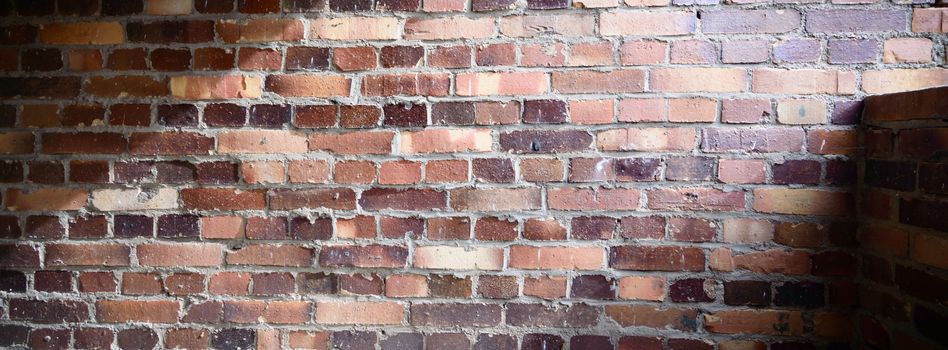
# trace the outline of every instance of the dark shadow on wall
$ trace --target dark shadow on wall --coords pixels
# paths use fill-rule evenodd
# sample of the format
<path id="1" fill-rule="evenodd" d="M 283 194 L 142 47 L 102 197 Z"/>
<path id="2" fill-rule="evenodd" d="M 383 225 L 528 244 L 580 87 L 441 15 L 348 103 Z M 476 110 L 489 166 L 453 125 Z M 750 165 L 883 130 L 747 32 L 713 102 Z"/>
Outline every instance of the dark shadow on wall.
<path id="1" fill-rule="evenodd" d="M 861 224 L 858 237 L 860 269 L 857 277 L 859 314 L 856 341 L 860 346 L 873 349 L 948 349 L 948 247 L 948 86 L 918 91 L 868 97 L 865 101 L 862 120 L 865 155 L 860 161 L 859 194 L 861 203 L 859 213 Z"/>

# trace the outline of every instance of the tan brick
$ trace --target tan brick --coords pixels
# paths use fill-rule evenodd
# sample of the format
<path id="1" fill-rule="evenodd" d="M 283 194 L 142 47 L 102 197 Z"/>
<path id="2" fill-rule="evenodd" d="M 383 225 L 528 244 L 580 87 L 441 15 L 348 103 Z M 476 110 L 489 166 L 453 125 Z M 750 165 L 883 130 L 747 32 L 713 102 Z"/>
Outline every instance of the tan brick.
<path id="1" fill-rule="evenodd" d="M 492 141 L 491 131 L 488 129 L 426 129 L 421 131 L 407 132 L 401 133 L 399 152 L 403 154 L 432 153 L 473 152 L 487 152 L 491 151 Z"/>
<path id="2" fill-rule="evenodd" d="M 573 247 L 552 247 L 548 246 L 540 247 L 518 245 L 510 248 L 510 268 L 534 270 L 594 270 L 603 268 L 606 264 L 604 248 L 587 246 Z"/>
<path id="3" fill-rule="evenodd" d="M 665 278 L 658 276 L 631 276 L 619 278 L 618 291 L 618 297 L 622 299 L 633 300 L 637 300 L 660 301 L 664 300 L 665 294 Z"/>
<path id="4" fill-rule="evenodd" d="M 883 47 L 883 61 L 886 63 L 927 63 L 932 61 L 932 56 L 933 44 L 931 40 L 926 38 L 893 38 L 885 41 Z"/>
<path id="5" fill-rule="evenodd" d="M 486 247 L 471 248 L 448 246 L 424 246 L 415 248 L 413 266 L 417 268 L 432 269 L 463 270 L 502 270 L 504 257 L 502 249 Z"/>
<path id="6" fill-rule="evenodd" d="M 736 68 L 699 68 L 660 68 L 652 69 L 651 73 L 650 90 L 665 92 L 740 92 L 746 90 L 747 74 L 744 69 Z"/>
<path id="7" fill-rule="evenodd" d="M 398 39 L 401 35 L 399 21 L 396 17 L 340 17 L 338 18 L 325 18 L 313 19 L 310 23 L 311 33 L 312 39 L 347 40 L 391 40 Z"/>
<path id="8" fill-rule="evenodd" d="M 851 195 L 844 192 L 836 192 L 820 190 L 779 188 L 763 188 L 754 190 L 754 209 L 758 212 L 804 215 L 826 215 L 839 216 L 848 214 L 852 211 L 853 203 Z"/>
<path id="9" fill-rule="evenodd" d="M 178 208 L 178 194 L 176 190 L 171 188 L 144 189 L 139 188 L 135 189 L 100 189 L 92 191 L 92 205 L 96 208 L 103 211 L 126 211 L 149 210 L 172 209 Z"/>
<path id="10" fill-rule="evenodd" d="M 174 97 L 184 99 L 203 100 L 226 99 L 249 98 L 259 98 L 262 94 L 262 78 L 254 76 L 242 76 L 233 75 L 229 76 L 176 76 L 171 78 L 171 92 Z"/>
<path id="11" fill-rule="evenodd" d="M 342 97 L 350 95 L 350 90 L 351 80 L 343 76 L 329 75 L 270 75 L 266 81 L 266 89 L 285 97 Z"/>
<path id="12" fill-rule="evenodd" d="M 932 69 L 904 69 L 872 70 L 863 72 L 862 84 L 862 88 L 866 93 L 873 94 L 879 94 L 918 90 L 933 87 L 948 85 L 948 69 L 938 68 Z"/>
<path id="13" fill-rule="evenodd" d="M 695 32 L 697 20 L 694 12 L 676 11 L 650 12 L 642 11 L 623 11 L 621 12 L 602 12 L 600 19 L 600 33 L 605 36 L 650 36 L 685 35 Z"/>
<path id="14" fill-rule="evenodd" d="M 723 241 L 731 243 L 768 243 L 773 239 L 774 233 L 774 226 L 770 221 L 744 218 L 729 218 L 724 221 L 723 228 Z"/>
<path id="15" fill-rule="evenodd" d="M 827 107 L 826 102 L 818 100 L 812 100 L 795 99 L 791 100 L 784 100 L 778 101 L 777 114 L 777 121 L 783 124 L 801 125 L 810 124 L 824 124 L 827 120 Z"/>
<path id="16" fill-rule="evenodd" d="M 550 91 L 550 83 L 545 73 L 533 72 L 478 73 L 459 73 L 456 77 L 456 93 L 461 96 L 504 95 L 539 95 Z"/>
<path id="17" fill-rule="evenodd" d="M 541 15 L 511 16 L 503 17 L 500 21 L 500 34 L 511 37 L 533 37 L 541 35 L 549 35 L 553 34 L 563 36 L 587 36 L 593 34 L 595 27 L 595 17 L 590 15 L 582 14 L 576 15 Z"/>
<path id="18" fill-rule="evenodd" d="M 328 301 L 324 302 L 317 302 L 316 307 L 315 322 L 321 324 L 346 325 L 399 325 L 403 323 L 405 310 L 404 305 L 393 302 L 344 301 Z"/>
<path id="19" fill-rule="evenodd" d="M 626 129 L 613 129 L 600 132 L 597 136 L 597 144 L 599 149 L 609 151 L 684 151 L 693 149 L 696 144 L 696 130 L 691 128 L 630 128 Z"/>
<path id="20" fill-rule="evenodd" d="M 454 16 L 450 17 L 428 18 L 411 18 L 406 21 L 404 31 L 406 40 L 448 40 L 463 39 L 467 40 L 488 38 L 494 36 L 494 22 L 492 17 L 471 18 L 460 16 Z"/>
<path id="21" fill-rule="evenodd" d="M 232 131 L 223 131 L 218 136 L 218 151 L 221 153 L 245 153 L 249 154 L 292 153 L 305 153 L 308 151 L 307 140 L 303 134 L 291 131 L 271 130 L 236 130 Z"/>
<path id="22" fill-rule="evenodd" d="M 833 70 L 797 69 L 790 70 L 786 69 L 761 68 L 753 70 L 752 91 L 759 93 L 792 94 L 851 94 L 855 92 L 855 78 L 849 76 L 853 73 Z"/>
<path id="23" fill-rule="evenodd" d="M 157 243 L 153 244 L 142 244 L 137 247 L 137 254 L 141 265 L 146 266 L 170 267 L 177 266 L 215 267 L 221 265 L 223 261 L 223 248 L 220 244 L 206 243 L 186 243 L 166 244 Z"/>

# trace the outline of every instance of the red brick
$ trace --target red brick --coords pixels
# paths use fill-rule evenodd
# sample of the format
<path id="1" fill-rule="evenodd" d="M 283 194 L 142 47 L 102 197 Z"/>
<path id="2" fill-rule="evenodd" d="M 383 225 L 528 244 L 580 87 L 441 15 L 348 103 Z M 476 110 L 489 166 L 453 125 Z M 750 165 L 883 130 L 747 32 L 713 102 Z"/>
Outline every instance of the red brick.
<path id="1" fill-rule="evenodd" d="M 103 322 L 111 323 L 140 322 L 169 323 L 175 323 L 178 319 L 178 314 L 180 306 L 178 301 L 168 300 L 144 300 L 140 301 L 130 300 L 123 301 L 115 300 L 104 300 L 96 302 L 96 309 L 97 319 Z"/>

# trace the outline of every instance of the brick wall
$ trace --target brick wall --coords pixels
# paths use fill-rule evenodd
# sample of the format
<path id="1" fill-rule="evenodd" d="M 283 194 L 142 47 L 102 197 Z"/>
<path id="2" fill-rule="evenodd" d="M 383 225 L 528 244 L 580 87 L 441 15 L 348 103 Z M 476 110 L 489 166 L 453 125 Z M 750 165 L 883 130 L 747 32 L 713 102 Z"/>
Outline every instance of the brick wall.
<path id="1" fill-rule="evenodd" d="M 856 249 L 858 239 L 871 243 L 876 226 L 859 231 L 856 200 L 860 102 L 865 96 L 948 84 L 945 52 L 948 11 L 928 5 L 849 0 L 784 2 L 659 0 L 143 0 L 2 0 L 0 34 L 0 185 L 4 209 L 0 225 L 0 345 L 45 348 L 159 348 L 516 349 L 772 349 L 846 348 L 856 339 L 880 348 L 905 344 L 907 337 L 932 347 L 946 339 L 930 327 L 944 324 L 944 282 L 944 259 L 932 251 L 945 245 L 944 235 L 912 233 L 911 241 L 931 240 L 899 255 Z M 877 178 L 898 183 L 907 156 L 896 151 Z M 874 263 L 895 265 L 895 283 L 866 274 Z M 937 214 L 910 216 L 910 225 L 944 228 Z M 900 205 L 924 213 L 935 191 Z M 884 341 L 867 336 L 889 325 L 892 335 Z M 886 298 L 913 304 L 911 316 Z M 880 188 L 866 193 L 890 199 L 893 190 Z M 926 288 L 929 278 L 940 283 L 936 293 Z M 878 303 L 860 312 L 857 301 Z"/>
<path id="2" fill-rule="evenodd" d="M 862 314 L 858 321 L 864 343 L 876 347 L 884 347 L 891 343 L 894 348 L 933 349 L 923 338 L 948 347 L 948 334 L 943 331 L 948 319 L 948 220 L 944 216 L 948 211 L 948 95 L 948 87 L 919 92 L 870 97 L 866 102 L 864 121 L 867 126 L 865 133 L 866 157 L 862 179 L 862 215 L 865 219 L 859 238 L 861 249 L 860 294 Z"/>

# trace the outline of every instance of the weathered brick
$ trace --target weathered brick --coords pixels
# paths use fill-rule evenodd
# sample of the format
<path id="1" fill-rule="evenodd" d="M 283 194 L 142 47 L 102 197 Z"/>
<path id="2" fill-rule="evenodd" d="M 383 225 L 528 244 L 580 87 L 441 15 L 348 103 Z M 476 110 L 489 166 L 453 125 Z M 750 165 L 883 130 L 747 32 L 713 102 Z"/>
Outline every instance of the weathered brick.
<path id="1" fill-rule="evenodd" d="M 689 12 L 657 12 L 635 11 L 627 11 L 625 12 L 604 12 L 600 18 L 600 34 L 607 36 L 652 36 L 685 35 L 694 33 L 697 23 L 696 14 Z"/>
<path id="2" fill-rule="evenodd" d="M 576 14 L 574 15 L 541 15 L 511 16 L 503 17 L 500 21 L 500 34 L 511 37 L 531 37 L 543 35 L 578 36 L 592 35 L 595 28 L 595 17 L 585 14 Z"/>
<path id="3" fill-rule="evenodd" d="M 881 10 L 850 9 L 846 10 L 812 10 L 807 12 L 806 31 L 814 33 L 849 33 L 895 31 L 903 30 L 907 27 L 906 12 L 899 10 Z"/>
<path id="4" fill-rule="evenodd" d="M 735 34 L 778 33 L 786 33 L 799 28 L 801 21 L 801 14 L 794 10 L 720 10 L 716 11 L 701 11 L 702 31 L 706 33 Z"/>
<path id="5" fill-rule="evenodd" d="M 282 96 L 289 97 L 323 97 L 346 96 L 350 95 L 350 79 L 340 76 L 308 75 L 272 75 L 267 77 L 265 85 L 266 90 L 274 92 Z"/>
<path id="6" fill-rule="evenodd" d="M 39 33 L 40 41 L 47 44 L 86 45 L 99 45 L 120 44 L 125 41 L 125 34 L 121 24 L 117 22 L 80 22 L 76 23 L 59 23 L 49 24 L 42 27 Z"/>
<path id="7" fill-rule="evenodd" d="M 172 77 L 170 83 L 172 96 L 183 99 L 190 99 L 201 100 L 208 99 L 212 100 L 221 99 L 252 98 L 259 98 L 262 94 L 262 81 L 261 77 L 230 75 L 228 76 L 178 76 Z"/>
<path id="8" fill-rule="evenodd" d="M 340 18 L 324 18 L 311 20 L 310 25 L 310 34 L 312 38 L 334 40 L 388 40 L 397 39 L 401 36 L 399 20 L 395 18 L 373 17 L 342 17 Z"/>

